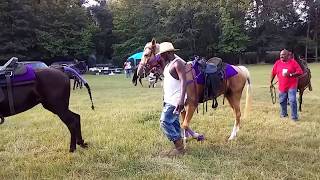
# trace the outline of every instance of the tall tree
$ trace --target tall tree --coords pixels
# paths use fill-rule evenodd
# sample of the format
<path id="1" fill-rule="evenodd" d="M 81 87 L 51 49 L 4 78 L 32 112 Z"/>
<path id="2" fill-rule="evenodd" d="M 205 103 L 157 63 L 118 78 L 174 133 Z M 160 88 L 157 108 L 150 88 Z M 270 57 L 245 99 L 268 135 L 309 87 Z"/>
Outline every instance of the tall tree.
<path id="1" fill-rule="evenodd" d="M 37 32 L 37 36 L 39 44 L 39 49 L 44 51 L 47 58 L 50 58 L 60 56 L 67 56 L 74 57 L 85 56 L 89 55 L 94 47 L 93 40 L 93 35 L 96 31 L 95 27 L 92 23 L 88 17 L 84 8 L 80 6 L 77 1 L 58 1 L 61 3 L 44 3 L 40 6 L 39 13 L 42 16 L 39 16 L 40 26 Z"/>
<path id="2" fill-rule="evenodd" d="M 220 16 L 221 32 L 222 30 L 220 37 L 219 48 L 221 53 L 230 53 L 236 55 L 240 55 L 246 50 L 247 44 L 250 38 L 246 35 L 244 27 L 244 21 L 245 23 L 244 15 L 248 7 L 246 2 L 241 0 L 236 0 L 230 1 L 220 0 Z M 239 18 L 239 17 L 243 17 L 244 18 Z"/>
<path id="3" fill-rule="evenodd" d="M 158 18 L 156 8 L 155 8 L 157 1 L 153 0 L 113 0 L 109 1 L 110 5 L 113 15 L 113 23 L 114 27 L 113 32 L 116 38 L 116 42 L 113 46 L 114 50 L 114 59 L 119 62 L 125 61 L 127 57 L 133 53 L 143 50 L 144 45 L 153 38 L 155 33 L 156 27 L 152 25 L 154 25 L 158 22 Z"/>
<path id="4" fill-rule="evenodd" d="M 95 46 L 96 54 L 98 57 L 98 63 L 101 63 L 106 61 L 112 59 L 112 54 L 113 52 L 112 45 L 114 42 L 114 37 L 112 32 L 113 28 L 112 20 L 113 22 L 113 20 L 111 12 L 109 8 L 105 2 L 103 2 L 98 5 L 90 8 L 89 9 L 90 13 L 92 16 L 95 23 L 98 28 L 98 29 L 94 35 L 94 42 Z"/>
<path id="5" fill-rule="evenodd" d="M 36 42 L 35 35 L 35 17 L 32 10 L 32 5 L 30 1 L 12 0 L 4 0 L 0 2 L 0 25 L 1 29 L 0 34 L 0 60 L 5 61 L 14 56 L 21 58 L 26 58 L 32 48 L 34 48 Z"/>

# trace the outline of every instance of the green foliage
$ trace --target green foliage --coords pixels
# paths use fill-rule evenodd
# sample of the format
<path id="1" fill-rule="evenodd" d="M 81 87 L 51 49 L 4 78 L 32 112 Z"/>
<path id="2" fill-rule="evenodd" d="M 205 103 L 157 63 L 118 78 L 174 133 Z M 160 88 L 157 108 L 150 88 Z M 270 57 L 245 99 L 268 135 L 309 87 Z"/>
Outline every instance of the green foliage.
<path id="1" fill-rule="evenodd" d="M 76 6 L 72 6 L 71 8 L 69 4 L 63 4 L 57 5 L 56 4 L 52 5 L 42 6 L 39 13 L 42 15 L 40 21 L 41 26 L 37 32 L 38 40 L 40 47 L 44 49 L 46 53 L 48 58 L 63 56 L 69 56 L 73 57 L 89 55 L 94 47 L 93 40 L 94 33 L 97 31 L 95 26 L 89 20 L 86 13 L 82 7 Z"/>
<path id="2" fill-rule="evenodd" d="M 96 6 L 89 8 L 89 12 L 92 13 L 92 17 L 95 23 L 98 27 L 98 30 L 95 32 L 94 37 L 95 51 L 98 56 L 98 59 L 99 63 L 105 63 L 107 59 L 108 60 L 112 59 L 112 54 L 113 52 L 112 45 L 114 42 L 114 36 L 112 32 L 113 28 L 113 22 L 112 24 L 113 19 L 112 15 L 107 4 L 103 5 L 102 3 L 100 6 Z"/>
<path id="3" fill-rule="evenodd" d="M 195 54 L 208 57 L 217 56 L 222 56 L 234 57 L 230 63 L 237 63 L 239 58 L 246 52 L 254 53 L 258 55 L 255 61 L 245 61 L 250 64 L 266 60 L 267 51 L 273 51 L 286 48 L 300 55 L 307 49 L 310 56 L 317 56 L 320 44 L 320 10 L 319 0 L 283 0 L 279 1 L 273 0 L 221 0 L 217 1 L 205 0 L 99 0 L 99 5 L 87 8 L 81 6 L 86 0 L 67 0 L 63 1 L 41 0 L 2 0 L 0 4 L 0 23 L 1 27 L 0 38 L 0 60 L 5 61 L 13 55 L 24 59 L 38 59 L 62 57 L 80 57 L 84 59 L 88 56 L 95 54 L 98 63 L 110 62 L 120 65 L 132 54 L 143 50 L 144 45 L 155 37 L 159 42 L 170 41 L 180 50 L 177 54 L 186 59 Z"/>
<path id="4" fill-rule="evenodd" d="M 28 0 L 24 1 L 20 0 L 5 0 L 0 2 L 0 11 L 1 15 L 0 20 L 0 24 L 2 29 L 0 33 L 0 59 L 4 62 L 13 56 L 16 56 L 23 59 L 34 59 L 32 58 L 42 59 L 67 56 L 70 57 L 86 57 L 96 48 L 93 40 L 98 28 L 94 25 L 90 15 L 81 5 L 78 0 L 58 1 L 38 1 Z"/>
<path id="5" fill-rule="evenodd" d="M 156 6 L 158 2 L 154 0 L 138 0 L 140 1 L 132 0 L 117 0 L 113 1 L 110 1 L 110 7 L 112 11 L 113 15 L 113 23 L 114 27 L 113 32 L 116 38 L 116 42 L 113 46 L 114 50 L 114 59 L 119 63 L 125 61 L 127 57 L 134 53 L 138 51 L 142 51 L 145 44 L 151 40 L 155 36 L 157 27 L 158 19 Z"/>
<path id="6" fill-rule="evenodd" d="M 14 56 L 22 58 L 27 57 L 30 50 L 35 47 L 36 40 L 34 39 L 35 33 L 35 16 L 32 10 L 31 3 L 27 1 L 13 0 L 4 0 L 0 2 L 0 25 L 1 29 L 0 34 L 0 59 L 5 61 Z"/>
<path id="7" fill-rule="evenodd" d="M 231 17 L 231 15 L 230 11 L 233 11 L 230 6 L 226 6 L 226 7 L 222 6 L 220 9 L 221 16 L 220 21 L 222 27 L 221 28 L 222 33 L 221 33 L 220 37 L 219 48 L 221 53 L 226 53 L 239 54 L 245 51 L 247 46 L 247 42 L 249 41 L 249 37 L 245 34 L 242 23 L 239 22 L 239 18 L 238 20 L 233 17 Z"/>

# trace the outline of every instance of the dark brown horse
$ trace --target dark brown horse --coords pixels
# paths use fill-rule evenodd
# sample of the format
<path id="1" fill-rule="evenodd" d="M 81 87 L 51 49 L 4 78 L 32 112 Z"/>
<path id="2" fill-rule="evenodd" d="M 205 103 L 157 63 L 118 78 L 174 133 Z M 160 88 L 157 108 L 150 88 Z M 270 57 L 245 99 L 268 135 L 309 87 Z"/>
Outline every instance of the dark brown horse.
<path id="1" fill-rule="evenodd" d="M 139 76 L 137 72 L 138 72 L 138 68 L 135 68 L 134 71 L 132 79 L 132 84 L 133 82 L 134 86 L 137 86 L 138 80 L 140 84 L 143 88 L 142 79 L 144 78 L 148 78 L 149 82 L 149 83 L 148 87 L 151 88 L 149 87 L 154 87 L 156 83 L 160 80 L 162 80 L 161 77 L 162 73 L 159 68 L 154 68 L 153 71 L 153 75 L 152 77 L 148 76 L 150 75 L 150 72 L 146 73 L 147 72 L 141 73 Z"/>
<path id="2" fill-rule="evenodd" d="M 311 83 L 311 72 L 306 63 L 306 61 L 304 64 L 304 60 L 298 59 L 300 60 L 296 60 L 302 69 L 304 73 L 300 76 L 298 78 L 298 87 L 297 87 L 299 94 L 299 100 L 298 98 L 299 104 L 299 111 L 301 112 L 302 110 L 303 96 L 305 88 L 306 90 L 308 87 L 310 92 L 312 90 Z"/>
<path id="3" fill-rule="evenodd" d="M 69 110 L 70 88 L 70 79 L 64 72 L 59 69 L 53 68 L 46 68 L 42 69 L 38 69 L 34 70 L 34 74 L 35 78 L 27 82 L 23 82 L 19 84 L 12 84 L 12 92 L 9 87 L 10 86 L 2 85 L 0 88 L 1 93 L 0 104 L 0 116 L 3 121 L 5 116 L 6 117 L 14 115 L 25 111 L 30 109 L 40 103 L 42 104 L 44 108 L 59 116 L 59 117 L 67 127 L 69 129 L 71 136 L 70 148 L 69 151 L 72 152 L 76 150 L 76 144 L 80 145 L 80 147 L 86 148 L 87 146 L 82 137 L 81 130 L 80 115 L 73 112 Z M 92 105 L 92 109 L 94 109 L 91 94 L 90 88 L 87 82 L 84 83 L 88 90 L 90 97 Z"/>
<path id="4" fill-rule="evenodd" d="M 250 80 L 250 76 L 249 72 L 247 68 L 243 66 L 232 66 L 237 73 L 236 75 L 229 78 L 224 85 L 216 94 L 217 97 L 224 94 L 228 101 L 235 114 L 235 121 L 233 129 L 229 138 L 230 141 L 235 138 L 240 127 L 240 119 L 241 115 L 240 108 L 240 102 L 243 89 L 248 81 L 246 102 L 245 111 L 245 118 L 247 114 L 248 106 L 250 103 L 250 91 L 251 87 Z M 182 124 L 182 128 L 188 131 L 190 129 L 189 124 L 194 113 L 198 105 L 200 97 L 203 97 L 204 89 L 204 85 L 199 84 L 195 81 L 196 73 L 192 66 L 189 62 L 186 66 L 186 77 L 188 82 L 192 82 L 187 85 L 187 99 L 185 103 L 185 110 L 181 114 L 183 120 Z M 158 59 L 159 56 L 155 56 L 159 51 L 159 45 L 153 39 L 151 42 L 147 43 L 144 49 L 143 55 L 137 71 L 137 74 L 141 76 L 145 73 L 149 73 L 151 69 L 158 66 L 162 68 L 162 73 L 164 66 L 163 61 Z"/>
<path id="5" fill-rule="evenodd" d="M 132 79 L 132 84 L 133 82 L 134 86 L 138 86 L 137 85 L 138 80 L 140 84 L 143 88 L 142 79 L 148 76 L 144 73 L 141 73 L 139 76 L 137 72 L 138 68 L 135 68 L 134 71 Z"/>

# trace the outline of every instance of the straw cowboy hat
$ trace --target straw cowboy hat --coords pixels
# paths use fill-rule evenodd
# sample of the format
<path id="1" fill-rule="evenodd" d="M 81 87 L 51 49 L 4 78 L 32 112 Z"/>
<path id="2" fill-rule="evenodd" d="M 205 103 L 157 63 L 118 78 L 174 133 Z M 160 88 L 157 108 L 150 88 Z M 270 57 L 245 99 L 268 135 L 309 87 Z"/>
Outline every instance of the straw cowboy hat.
<path id="1" fill-rule="evenodd" d="M 161 54 L 167 52 L 173 51 L 177 51 L 180 49 L 175 49 L 172 43 L 168 42 L 164 42 L 160 43 L 159 53 L 156 54 Z"/>

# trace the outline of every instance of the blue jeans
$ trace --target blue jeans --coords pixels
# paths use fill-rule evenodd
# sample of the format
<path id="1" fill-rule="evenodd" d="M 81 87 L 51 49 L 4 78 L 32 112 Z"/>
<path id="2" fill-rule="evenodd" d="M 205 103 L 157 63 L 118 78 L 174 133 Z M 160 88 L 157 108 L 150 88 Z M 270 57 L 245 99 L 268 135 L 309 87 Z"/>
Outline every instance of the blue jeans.
<path id="1" fill-rule="evenodd" d="M 279 98 L 281 110 L 280 115 L 281 117 L 285 117 L 288 116 L 287 109 L 287 99 L 289 99 L 289 102 L 291 110 L 291 117 L 293 120 L 297 120 L 298 119 L 297 106 L 296 94 L 297 90 L 296 88 L 292 89 L 289 89 L 288 92 L 280 92 L 279 94 Z"/>
<path id="2" fill-rule="evenodd" d="M 129 69 L 127 69 L 125 70 L 126 78 L 130 78 L 131 76 L 131 70 Z"/>
<path id="3" fill-rule="evenodd" d="M 179 114 L 174 114 L 173 112 L 175 108 L 176 107 L 167 103 L 164 103 L 164 105 L 160 120 L 160 126 L 163 132 L 167 137 L 170 141 L 176 141 L 180 139 L 181 139 L 181 132 L 179 118 Z"/>

